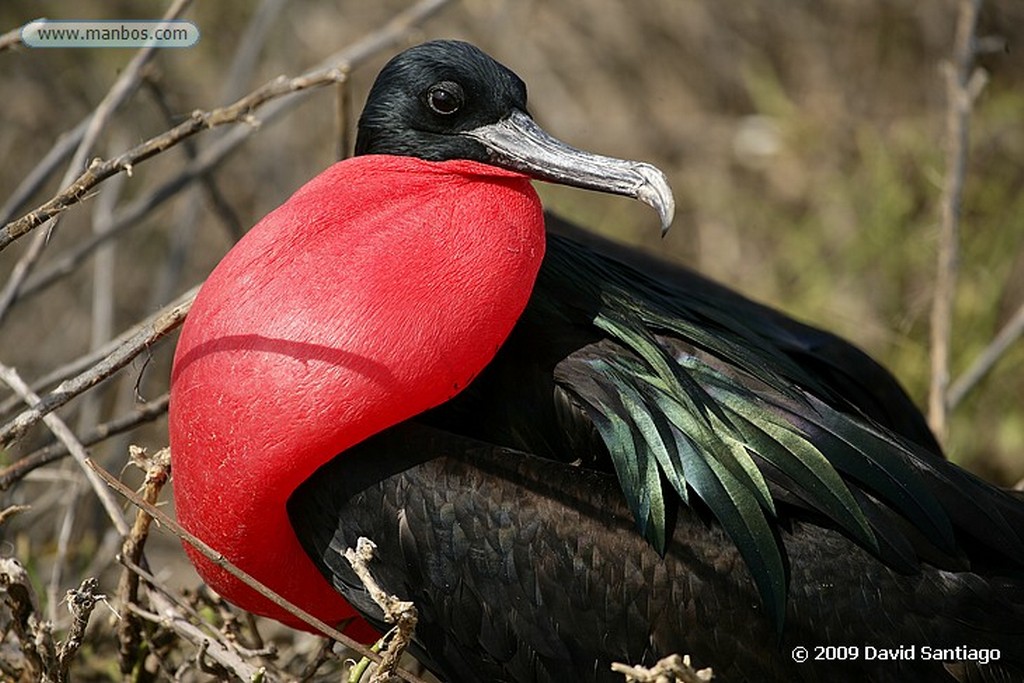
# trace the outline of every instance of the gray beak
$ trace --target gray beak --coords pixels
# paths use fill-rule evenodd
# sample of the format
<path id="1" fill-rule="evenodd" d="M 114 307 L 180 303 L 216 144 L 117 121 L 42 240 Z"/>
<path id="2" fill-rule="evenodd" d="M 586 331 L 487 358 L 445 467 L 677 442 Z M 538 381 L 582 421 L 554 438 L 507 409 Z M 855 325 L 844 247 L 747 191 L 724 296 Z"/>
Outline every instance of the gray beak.
<path id="1" fill-rule="evenodd" d="M 675 202 L 665 175 L 656 167 L 646 163 L 603 156 L 576 149 L 551 136 L 538 126 L 528 114 L 517 109 L 504 120 L 461 133 L 483 144 L 490 151 L 490 162 L 503 167 L 522 172 L 536 179 L 635 198 L 655 209 L 660 217 L 663 237 L 674 217 Z"/>

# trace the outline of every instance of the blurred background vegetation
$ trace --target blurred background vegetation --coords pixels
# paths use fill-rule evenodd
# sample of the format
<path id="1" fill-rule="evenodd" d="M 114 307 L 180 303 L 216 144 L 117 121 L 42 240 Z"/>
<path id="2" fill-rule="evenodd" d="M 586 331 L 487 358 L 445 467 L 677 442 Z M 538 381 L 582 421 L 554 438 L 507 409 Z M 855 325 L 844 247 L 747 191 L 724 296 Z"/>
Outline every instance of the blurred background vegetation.
<path id="1" fill-rule="evenodd" d="M 547 206 L 605 235 L 697 269 L 753 297 L 848 338 L 884 362 L 923 406 L 928 384 L 928 332 L 944 154 L 945 87 L 939 65 L 951 55 L 956 6 L 952 0 L 819 0 L 700 2 L 693 0 L 464 0 L 453 3 L 352 74 L 349 90 L 357 113 L 377 69 L 402 46 L 442 36 L 470 40 L 516 71 L 530 86 L 530 109 L 544 128 L 578 147 L 655 163 L 668 173 L 679 207 L 674 229 L 659 240 L 654 214 L 633 202 L 554 187 L 539 187 Z M 43 288 L 32 280 L 0 325 L 0 360 L 32 381 L 122 331 L 201 280 L 244 230 L 337 158 L 339 139 L 336 87 L 316 91 L 302 106 L 265 125 L 208 175 L 220 199 L 194 187 L 168 199 L 135 223 L 105 250 Z M 349 0 L 199 0 L 184 14 L 203 34 L 194 49 L 158 51 L 143 86 L 113 117 L 92 155 L 108 158 L 169 128 L 195 109 L 212 110 L 280 74 L 296 75 L 377 28 L 412 2 Z M 1008 47 L 979 57 L 991 79 L 975 106 L 963 207 L 963 252 L 954 326 L 953 377 L 962 372 L 1024 301 L 1024 2 L 987 0 L 982 11 L 977 35 L 999 37 Z M 133 49 L 17 49 L 0 54 L 0 201 L 6 198 L 62 135 L 92 111 L 134 55 Z M 5 553 L 31 559 L 45 585 L 61 528 L 79 543 L 63 560 L 70 567 L 65 588 L 78 583 L 108 531 L 90 493 L 67 494 L 78 470 L 67 462 L 49 466 L 2 494 L 2 504 L 33 503 L 33 509 L 4 524 Z M 948 449 L 952 458 L 987 478 L 1008 486 L 1024 478 L 1024 345 L 1017 343 L 953 413 Z M 106 211 L 115 214 L 180 170 L 188 158 L 180 145 L 110 182 L 65 215 L 34 272 L 36 278 L 91 234 Z M 123 413 L 140 397 L 153 398 L 166 390 L 173 337 L 61 413 L 78 430 Z M 0 4 L 0 33 L 33 19 L 156 18 L 170 3 L 132 0 L 6 0 Z M 249 20 L 262 11 L 270 17 L 248 73 L 231 72 Z M 0 468 L 52 438 L 39 427 L 0 455 Z M 166 426 L 159 421 L 131 435 L 131 441 L 156 449 L 166 444 Z M 125 439 L 95 447 L 94 454 L 116 471 L 125 463 Z M 29 240 L 0 252 L 0 282 L 6 281 Z M 37 206 L 58 190 L 63 166 L 14 216 Z M 199 153 L 222 133 L 212 130 L 192 139 Z M 97 279 L 110 280 L 107 299 L 99 297 Z M 166 542 L 171 564 L 182 553 Z"/>

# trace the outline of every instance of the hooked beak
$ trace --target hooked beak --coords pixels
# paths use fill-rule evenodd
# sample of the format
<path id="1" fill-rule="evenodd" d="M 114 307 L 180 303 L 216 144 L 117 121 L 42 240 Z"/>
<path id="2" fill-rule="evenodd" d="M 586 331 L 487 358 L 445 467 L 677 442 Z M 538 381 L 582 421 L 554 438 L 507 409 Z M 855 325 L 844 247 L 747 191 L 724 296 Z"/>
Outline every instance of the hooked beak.
<path id="1" fill-rule="evenodd" d="M 489 150 L 491 163 L 527 174 L 541 180 L 635 198 L 655 209 L 659 215 L 664 237 L 673 219 L 676 204 L 664 173 L 654 166 L 646 163 L 603 156 L 576 149 L 554 138 L 537 125 L 529 115 L 515 108 L 510 115 L 501 121 L 476 128 L 461 134 L 482 143 Z"/>

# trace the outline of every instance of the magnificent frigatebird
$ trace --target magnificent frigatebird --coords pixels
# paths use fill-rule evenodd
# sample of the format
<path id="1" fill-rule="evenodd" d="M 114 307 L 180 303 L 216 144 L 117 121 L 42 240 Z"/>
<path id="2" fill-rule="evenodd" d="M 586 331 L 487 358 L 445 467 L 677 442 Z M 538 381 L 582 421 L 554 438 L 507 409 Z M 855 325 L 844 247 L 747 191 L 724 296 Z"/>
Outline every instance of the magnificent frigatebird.
<path id="1" fill-rule="evenodd" d="M 671 653 L 688 654 L 723 680 L 1009 681 L 1024 678 L 1024 503 L 945 461 L 911 402 L 888 373 L 848 343 L 769 310 L 690 272 L 621 254 L 548 215 L 548 236 L 529 177 L 637 197 L 671 217 L 671 198 L 662 175 L 651 166 L 588 155 L 551 139 L 528 118 L 525 86 L 516 75 L 469 44 L 440 40 L 412 48 L 387 63 L 372 89 L 359 125 L 356 157 L 327 169 L 254 227 L 209 276 L 182 331 L 173 369 L 170 427 L 177 510 L 182 523 L 241 567 L 316 615 L 335 622 L 355 610 L 380 627 L 381 615 L 341 555 L 365 535 L 380 548 L 371 569 L 385 590 L 415 602 L 419 611 L 416 652 L 447 681 L 616 680 L 610 662 L 648 663 Z M 211 586 L 239 605 L 289 622 L 288 616 L 208 562 L 192 558 Z"/>

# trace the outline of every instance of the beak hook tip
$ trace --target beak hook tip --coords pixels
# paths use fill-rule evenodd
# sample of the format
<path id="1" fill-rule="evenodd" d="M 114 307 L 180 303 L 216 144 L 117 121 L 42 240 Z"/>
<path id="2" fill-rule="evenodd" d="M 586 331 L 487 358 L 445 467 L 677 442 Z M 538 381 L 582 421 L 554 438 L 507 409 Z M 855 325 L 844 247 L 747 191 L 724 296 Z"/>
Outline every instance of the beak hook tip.
<path id="1" fill-rule="evenodd" d="M 642 163 L 637 165 L 637 170 L 643 181 L 637 189 L 636 198 L 657 210 L 661 223 L 661 236 L 665 237 L 674 219 L 675 207 L 674 197 L 666 176 L 661 170 L 650 164 Z"/>

